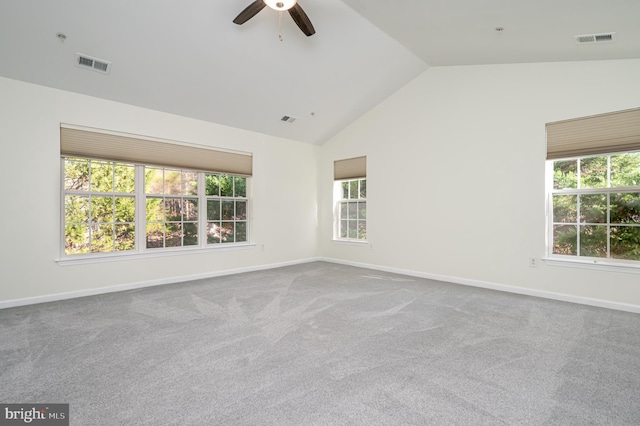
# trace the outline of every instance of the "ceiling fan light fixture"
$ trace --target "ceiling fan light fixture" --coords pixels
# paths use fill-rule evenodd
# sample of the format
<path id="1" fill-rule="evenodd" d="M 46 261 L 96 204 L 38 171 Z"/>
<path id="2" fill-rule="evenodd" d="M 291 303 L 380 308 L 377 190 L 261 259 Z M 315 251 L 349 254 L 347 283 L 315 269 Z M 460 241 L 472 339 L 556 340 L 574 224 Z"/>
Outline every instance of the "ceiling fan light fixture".
<path id="1" fill-rule="evenodd" d="M 279 11 L 283 11 L 291 9 L 297 2 L 297 0 L 263 0 L 266 5 L 275 10 Z"/>

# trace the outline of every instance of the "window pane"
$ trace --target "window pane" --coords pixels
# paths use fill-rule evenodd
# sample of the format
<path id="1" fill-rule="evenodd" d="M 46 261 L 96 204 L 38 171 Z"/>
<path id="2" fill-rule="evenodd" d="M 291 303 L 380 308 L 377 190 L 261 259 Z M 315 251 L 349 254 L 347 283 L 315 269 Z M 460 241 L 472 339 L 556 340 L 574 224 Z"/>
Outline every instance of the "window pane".
<path id="1" fill-rule="evenodd" d="M 90 202 L 91 218 L 92 222 L 114 222 L 114 197 L 103 197 L 97 196 L 95 197 L 91 197 Z"/>
<path id="2" fill-rule="evenodd" d="M 362 179 L 361 181 L 360 179 L 360 192 L 359 197 L 362 198 L 366 198 L 366 179 Z"/>
<path id="3" fill-rule="evenodd" d="M 114 247 L 114 225 L 110 224 L 101 224 L 99 225 L 93 225 L 91 228 L 91 252 L 109 252 L 113 251 Z"/>
<path id="4" fill-rule="evenodd" d="M 198 199 L 183 199 L 183 209 L 184 219 L 182 220 L 189 221 L 198 221 Z"/>
<path id="5" fill-rule="evenodd" d="M 349 182 L 347 181 L 341 183 L 342 191 L 342 199 L 348 199 L 349 197 Z"/>
<path id="6" fill-rule="evenodd" d="M 640 152 L 612 155 L 610 158 L 610 172 L 611 186 L 633 186 L 640 185 Z"/>
<path id="7" fill-rule="evenodd" d="M 164 194 L 173 195 L 180 195 L 182 190 L 181 179 L 181 170 L 164 169 Z"/>
<path id="8" fill-rule="evenodd" d="M 361 239 L 366 239 L 366 221 L 358 221 L 358 238 Z"/>
<path id="9" fill-rule="evenodd" d="M 134 222 L 135 218 L 135 197 L 115 197 L 115 222 Z"/>
<path id="10" fill-rule="evenodd" d="M 182 246 L 182 223 L 168 222 L 170 223 L 166 223 L 166 227 L 165 244 L 166 247 L 177 247 Z"/>
<path id="11" fill-rule="evenodd" d="M 184 246 L 198 245 L 198 240 L 197 223 L 184 223 Z"/>
<path id="12" fill-rule="evenodd" d="M 220 175 L 220 195 L 224 197 L 232 197 L 233 195 L 233 179 L 231 176 L 225 175 Z"/>
<path id="13" fill-rule="evenodd" d="M 577 188 L 577 160 L 572 160 L 568 161 L 554 161 L 554 189 L 560 189 Z"/>
<path id="14" fill-rule="evenodd" d="M 220 208 L 220 201 L 216 200 L 207 200 L 207 220 L 219 220 L 221 219 Z"/>
<path id="15" fill-rule="evenodd" d="M 166 220 L 169 221 L 182 221 L 182 207 L 181 209 L 182 200 L 178 198 L 168 198 L 164 200 Z"/>
<path id="16" fill-rule="evenodd" d="M 347 218 L 348 212 L 348 203 L 344 202 L 340 203 L 340 218 L 345 219 Z"/>
<path id="17" fill-rule="evenodd" d="M 211 222 L 207 224 L 207 242 L 208 244 L 219 243 L 222 241 L 220 239 L 221 235 L 221 227 L 219 222 L 213 223 L 212 224 Z"/>
<path id="18" fill-rule="evenodd" d="M 206 196 L 219 196 L 220 194 L 219 175 L 213 174 L 206 174 L 205 176 Z"/>
<path id="19" fill-rule="evenodd" d="M 235 198 L 236 197 L 246 197 L 246 178 L 242 177 L 234 177 Z"/>
<path id="20" fill-rule="evenodd" d="M 581 176 L 580 178 L 581 188 L 601 188 L 607 186 L 607 156 L 601 156 L 599 157 L 594 157 L 582 159 L 580 162 L 580 170 Z"/>
<path id="21" fill-rule="evenodd" d="M 89 162 L 85 160 L 65 160 L 65 172 L 64 183 L 66 191 L 85 191 L 89 190 Z"/>
<path id="22" fill-rule="evenodd" d="M 553 254 L 573 255 L 577 255 L 577 227 L 573 225 L 553 225 Z"/>
<path id="23" fill-rule="evenodd" d="M 232 220 L 234 216 L 234 201 L 222 201 L 222 220 Z"/>
<path id="24" fill-rule="evenodd" d="M 133 194 L 135 187 L 135 170 L 134 166 L 116 163 L 114 166 L 114 192 L 125 193 L 129 193 Z"/>
<path id="25" fill-rule="evenodd" d="M 580 197 L 580 221 L 584 223 L 606 223 L 607 219 L 607 199 L 606 194 L 582 194 Z"/>
<path id="26" fill-rule="evenodd" d="M 145 167 L 145 194 L 163 194 L 163 172 L 161 168 L 155 168 Z"/>
<path id="27" fill-rule="evenodd" d="M 358 180 L 351 180 L 353 181 L 349 181 L 349 198 L 352 199 L 357 199 L 359 192 L 358 184 Z"/>
<path id="28" fill-rule="evenodd" d="M 351 219 L 356 219 L 358 214 L 357 204 L 359 204 L 356 202 L 349 202 L 348 205 L 348 218 Z"/>
<path id="29" fill-rule="evenodd" d="M 553 222 L 562 222 L 575 223 L 577 218 L 577 195 L 553 195 Z"/>
<path id="30" fill-rule="evenodd" d="M 89 230 L 88 225 L 72 225 L 68 226 L 65 226 L 65 254 L 81 254 L 89 252 Z"/>
<path id="31" fill-rule="evenodd" d="M 198 179 L 198 173 L 191 171 L 182 171 L 182 189 L 181 193 L 184 195 L 197 195 Z"/>
<path id="32" fill-rule="evenodd" d="M 113 168 L 112 163 L 96 162 L 90 162 L 90 190 L 94 192 L 113 192 Z"/>
<path id="33" fill-rule="evenodd" d="M 222 222 L 221 235 L 221 239 L 222 243 L 233 243 L 234 241 L 234 222 Z"/>
<path id="34" fill-rule="evenodd" d="M 164 221 L 164 204 L 162 198 L 149 198 L 149 196 L 146 200 L 146 222 L 159 222 Z"/>
<path id="35" fill-rule="evenodd" d="M 148 223 L 146 227 L 146 248 L 159 248 L 164 247 L 164 224 L 160 223 Z"/>
<path id="36" fill-rule="evenodd" d="M 610 254 L 611 258 L 631 260 L 640 260 L 640 227 L 636 226 L 612 226 L 610 232 L 611 232 L 610 239 Z"/>
<path id="37" fill-rule="evenodd" d="M 83 223 L 88 222 L 89 204 L 89 198 L 85 196 L 65 196 L 65 222 L 68 224 L 72 224 Z"/>
<path id="38" fill-rule="evenodd" d="M 340 238 L 347 238 L 348 232 L 348 221 L 346 220 L 341 220 L 340 223 Z"/>
<path id="39" fill-rule="evenodd" d="M 243 201 L 236 201 L 236 217 L 235 215 L 236 220 L 246 220 L 247 202 Z"/>
<path id="40" fill-rule="evenodd" d="M 353 220 L 354 221 L 349 221 L 348 226 L 348 238 L 352 238 L 356 239 L 358 235 L 357 225 L 357 221 Z"/>
<path id="41" fill-rule="evenodd" d="M 640 193 L 617 193 L 615 194 L 611 194 L 610 207 L 611 223 L 636 223 L 640 224 Z"/>
<path id="42" fill-rule="evenodd" d="M 125 225 L 116 225 L 116 233 L 115 250 L 119 251 L 130 250 L 135 249 L 135 226 L 132 224 L 127 224 Z"/>
<path id="43" fill-rule="evenodd" d="M 358 219 L 366 219 L 366 202 L 359 202 L 358 205 Z"/>
<path id="44" fill-rule="evenodd" d="M 580 226 L 580 256 L 598 257 L 607 258 L 607 226 Z"/>
<path id="45" fill-rule="evenodd" d="M 247 223 L 245 222 L 237 222 L 236 225 L 236 242 L 246 242 L 247 240 Z"/>

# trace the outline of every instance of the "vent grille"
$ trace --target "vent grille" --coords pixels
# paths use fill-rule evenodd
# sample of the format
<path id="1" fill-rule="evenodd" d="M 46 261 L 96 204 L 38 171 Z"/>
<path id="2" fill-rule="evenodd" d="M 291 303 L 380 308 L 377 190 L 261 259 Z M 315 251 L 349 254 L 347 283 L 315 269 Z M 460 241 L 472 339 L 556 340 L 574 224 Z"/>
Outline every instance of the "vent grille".
<path id="1" fill-rule="evenodd" d="M 615 41 L 615 33 L 611 33 L 591 34 L 574 36 L 576 43 L 581 44 L 587 44 L 605 42 L 611 42 Z"/>
<path id="2" fill-rule="evenodd" d="M 286 115 L 282 117 L 281 120 L 282 121 L 290 123 L 293 123 L 296 119 L 295 117 L 287 116 Z"/>
<path id="3" fill-rule="evenodd" d="M 111 62 L 100 59 L 95 58 L 84 54 L 76 53 L 76 62 L 77 66 L 93 70 L 97 72 L 108 74 L 110 70 Z"/>

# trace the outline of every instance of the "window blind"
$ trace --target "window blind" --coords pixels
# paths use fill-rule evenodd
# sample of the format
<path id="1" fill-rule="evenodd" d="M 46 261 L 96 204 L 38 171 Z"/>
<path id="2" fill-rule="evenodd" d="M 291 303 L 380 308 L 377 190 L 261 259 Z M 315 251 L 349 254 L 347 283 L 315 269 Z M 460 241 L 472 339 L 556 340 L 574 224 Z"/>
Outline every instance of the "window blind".
<path id="1" fill-rule="evenodd" d="M 249 176 L 252 175 L 252 154 L 232 152 L 159 141 L 136 136 L 128 136 L 112 133 L 85 130 L 61 125 L 60 132 L 60 155 L 86 157 L 116 161 L 189 169 L 193 170 L 217 172 Z"/>
<path id="2" fill-rule="evenodd" d="M 640 150 L 640 108 L 632 109 L 554 122 L 546 124 L 547 160 L 563 158 Z"/>
<path id="3" fill-rule="evenodd" d="M 334 161 L 334 180 L 339 180 L 361 178 L 366 178 L 366 156 Z"/>

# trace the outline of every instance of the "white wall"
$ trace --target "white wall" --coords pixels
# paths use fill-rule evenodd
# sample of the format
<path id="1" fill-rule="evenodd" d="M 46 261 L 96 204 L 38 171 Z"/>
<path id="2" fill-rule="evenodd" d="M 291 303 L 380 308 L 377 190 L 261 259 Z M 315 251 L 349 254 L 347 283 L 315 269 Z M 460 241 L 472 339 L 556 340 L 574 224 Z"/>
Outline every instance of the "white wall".
<path id="1" fill-rule="evenodd" d="M 316 146 L 245 131 L 7 79 L 0 78 L 0 136 L 4 153 L 0 160 L 0 180 L 3 184 L 0 218 L 2 233 L 0 256 L 2 275 L 0 287 L 0 302 L 68 292 L 81 292 L 107 286 L 171 280 L 232 270 L 291 262 L 311 258 L 317 255 L 317 234 L 316 211 L 317 197 Z M 60 122 L 217 147 L 252 152 L 254 159 L 252 241 L 258 245 L 249 249 L 188 254 L 165 257 L 90 264 L 60 266 L 54 261 L 59 257 L 60 201 L 59 126 Z"/>
<path id="2" fill-rule="evenodd" d="M 545 123 L 553 121 L 640 106 L 640 60 L 448 67 L 432 67 L 321 147 L 318 164 L 320 239 L 320 254 L 328 258 L 451 278 L 455 281 L 514 286 L 520 288 L 640 306 L 640 275 L 553 266 L 541 262 L 537 268 L 528 267 L 529 257 L 543 258 L 545 254 Z M 367 154 L 368 166 L 368 238 L 373 247 L 332 243 L 332 164 L 334 160 Z"/>

